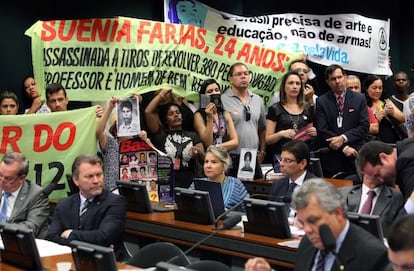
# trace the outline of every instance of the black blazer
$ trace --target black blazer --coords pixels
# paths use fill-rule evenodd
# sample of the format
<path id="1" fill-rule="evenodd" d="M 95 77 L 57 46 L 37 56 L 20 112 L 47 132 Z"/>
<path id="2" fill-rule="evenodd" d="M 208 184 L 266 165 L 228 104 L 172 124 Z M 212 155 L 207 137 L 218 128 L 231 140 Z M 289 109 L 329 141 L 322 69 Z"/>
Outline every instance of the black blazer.
<path id="1" fill-rule="evenodd" d="M 396 182 L 399 186 L 401 192 L 406 199 L 410 197 L 411 193 L 414 189 L 414 138 L 408 138 L 403 140 L 396 143 L 397 153 L 397 157 L 396 168 L 397 178 Z"/>
<path id="2" fill-rule="evenodd" d="M 381 240 L 369 234 L 363 229 L 356 225 L 350 223 L 350 228 L 346 235 L 338 254 L 338 257 L 345 269 L 343 270 L 356 270 L 373 271 L 384 270 L 389 263 L 387 252 L 387 249 Z M 307 270 L 311 270 L 317 250 L 305 235 L 300 242 L 295 259 L 295 266 L 294 270 L 300 271 Z M 331 271 L 339 271 L 338 265 L 334 262 Z"/>
<path id="3" fill-rule="evenodd" d="M 269 200 L 276 201 L 280 201 L 281 198 L 286 196 L 288 191 L 289 185 L 289 178 L 285 177 L 286 178 L 279 179 L 274 181 L 272 185 L 271 190 L 269 194 Z M 308 179 L 315 177 L 312 172 L 308 171 L 307 171 L 304 179 L 305 181 Z"/>
<path id="4" fill-rule="evenodd" d="M 329 91 L 321 96 L 317 99 L 316 107 L 315 126 L 317 130 L 319 147 L 327 147 L 330 145 L 325 139 L 343 134 L 348 138 L 348 142 L 344 144 L 354 148 L 357 150 L 362 146 L 369 130 L 369 123 L 366 99 L 362 94 L 347 90 L 345 94 L 342 128 L 339 128 L 337 124 L 337 118 L 339 114 L 336 97 L 333 91 Z M 331 150 L 327 153 L 320 154 L 322 168 L 327 178 L 336 173 L 343 171 L 349 175 L 355 173 L 355 168 L 353 160 L 346 157 L 343 153 L 342 148 L 337 151 Z"/>
<path id="5" fill-rule="evenodd" d="M 124 229 L 126 221 L 127 203 L 126 199 L 122 196 L 113 193 L 106 189 L 104 189 L 101 195 L 95 197 L 93 201 L 89 206 L 86 215 L 85 222 L 81 230 L 79 228 L 80 195 L 77 193 L 69 197 L 60 200 L 55 207 L 53 218 L 48 230 L 46 239 L 64 245 L 68 245 L 73 240 L 77 240 L 104 246 L 108 246 L 113 245 L 117 259 L 123 256 L 124 251 L 123 240 Z M 74 229 L 67 239 L 60 237 L 61 233 L 67 229 Z"/>

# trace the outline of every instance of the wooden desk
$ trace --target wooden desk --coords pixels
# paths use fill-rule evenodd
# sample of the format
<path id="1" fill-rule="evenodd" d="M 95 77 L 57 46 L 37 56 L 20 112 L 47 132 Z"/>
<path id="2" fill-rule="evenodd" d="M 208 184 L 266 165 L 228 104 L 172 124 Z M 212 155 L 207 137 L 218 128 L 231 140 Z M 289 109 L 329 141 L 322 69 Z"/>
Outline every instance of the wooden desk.
<path id="1" fill-rule="evenodd" d="M 280 177 L 272 180 L 265 181 L 261 179 L 250 181 L 243 180 L 242 182 L 243 182 L 247 190 L 251 195 L 256 194 L 260 194 L 269 195 L 273 182 L 284 177 Z M 327 181 L 331 183 L 337 187 L 337 188 L 345 186 L 350 186 L 354 185 L 352 180 L 341 179 L 323 178 Z"/>
<path id="2" fill-rule="evenodd" d="M 72 262 L 72 265 L 71 270 L 75 270 L 75 266 L 73 262 L 72 254 L 68 253 L 70 254 L 65 254 L 52 256 L 42 257 L 41 260 L 43 266 L 45 270 L 52 271 L 56 271 L 57 269 L 56 264 L 59 262 Z M 0 270 L 3 271 L 17 271 L 26 270 L 16 267 L 15 267 L 6 263 L 0 262 Z M 140 269 L 136 267 L 122 263 L 117 263 L 117 269 L 138 270 Z"/>
<path id="3" fill-rule="evenodd" d="M 246 233 L 242 233 L 240 229 L 232 230 L 221 230 L 198 246 L 198 248 L 228 255 L 247 259 L 253 257 L 258 256 L 266 258 L 272 265 L 293 268 L 295 249 L 288 248 L 278 245 L 279 242 L 287 240 Z M 125 233 L 125 240 L 135 242 L 141 237 L 145 237 L 157 240 L 161 240 L 187 246 L 191 246 L 214 232 L 211 225 L 202 225 L 181 221 L 175 221 L 173 212 L 155 212 L 151 214 L 143 214 L 128 212 Z"/>

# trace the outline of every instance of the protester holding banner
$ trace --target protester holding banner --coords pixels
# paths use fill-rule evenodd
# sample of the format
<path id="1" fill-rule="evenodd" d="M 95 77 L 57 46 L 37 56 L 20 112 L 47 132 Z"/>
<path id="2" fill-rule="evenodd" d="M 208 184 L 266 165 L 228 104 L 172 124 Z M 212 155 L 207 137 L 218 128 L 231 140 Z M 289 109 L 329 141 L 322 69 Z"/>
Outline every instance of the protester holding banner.
<path id="1" fill-rule="evenodd" d="M 204 158 L 204 148 L 196 132 L 190 131 L 183 129 L 183 119 L 180 107 L 175 103 L 167 103 L 164 107 L 158 108 L 159 104 L 162 103 L 164 98 L 172 93 L 171 88 L 162 88 L 145 109 L 146 122 L 149 130 L 153 136 L 151 138 L 157 148 L 168 155 L 172 160 L 174 171 L 175 186 L 188 188 L 196 174 L 195 169 L 197 163 L 202 163 Z"/>
<path id="2" fill-rule="evenodd" d="M 119 99 L 118 97 L 113 97 L 108 103 L 98 124 L 96 134 L 98 141 L 99 150 L 102 156 L 104 167 L 105 186 L 112 190 L 116 188 L 116 180 L 120 180 L 120 163 L 119 142 L 126 139 L 131 137 L 117 137 L 117 125 L 115 120 L 110 125 L 108 131 L 106 128 L 107 123 Z M 138 136 L 145 141 L 149 142 L 145 131 L 141 130 Z M 126 165 L 129 166 L 129 160 Z"/>
<path id="3" fill-rule="evenodd" d="M 265 134 L 266 130 L 265 115 L 265 109 L 263 101 L 260 96 L 249 91 L 250 75 L 248 67 L 243 63 L 238 62 L 230 66 L 228 78 L 232 87 L 226 90 L 221 96 L 221 100 L 223 104 L 223 108 L 231 114 L 239 139 L 239 147 L 231 151 L 232 161 L 232 167 L 228 175 L 236 177 L 238 172 L 238 168 L 240 157 L 240 152 L 241 148 L 250 148 L 257 149 L 259 153 L 255 171 L 255 179 L 263 178 L 260 165 L 264 160 L 266 153 L 266 149 Z"/>
<path id="4" fill-rule="evenodd" d="M 24 106 L 25 104 L 25 114 L 40 113 L 50 113 L 51 111 L 46 104 L 42 99 L 39 92 L 38 91 L 35 79 L 32 75 L 31 75 L 24 77 L 23 84 L 23 89 L 25 94 Z M 25 103 L 29 104 L 30 102 L 30 104 L 29 108 Z"/>
<path id="5" fill-rule="evenodd" d="M 2 91 L 0 95 L 0 115 L 16 115 L 18 112 L 19 107 L 19 103 L 18 98 L 16 94 L 10 91 Z"/>
<path id="6" fill-rule="evenodd" d="M 194 126 L 201 140 L 206 148 L 211 145 L 219 145 L 229 151 L 238 147 L 239 141 L 230 113 L 224 110 L 221 103 L 221 92 L 218 83 L 213 79 L 207 79 L 202 83 L 200 90 L 200 101 L 202 100 L 201 95 L 205 95 L 209 98 L 209 102 L 204 108 L 203 104 L 200 109 L 194 114 Z"/>
<path id="7" fill-rule="evenodd" d="M 273 161 L 273 155 L 281 153 L 281 148 L 285 143 L 290 141 L 295 138 L 299 140 L 306 141 L 311 149 L 312 139 L 316 137 L 317 133 L 316 129 L 313 125 L 313 110 L 310 104 L 304 102 L 304 84 L 299 74 L 295 71 L 290 71 L 283 76 L 279 91 L 280 101 L 270 107 L 266 117 L 266 144 L 268 145 L 269 159 L 271 164 Z"/>
<path id="8" fill-rule="evenodd" d="M 50 108 L 51 112 L 67 111 L 67 107 L 69 100 L 67 96 L 66 91 L 61 84 L 57 83 L 51 83 L 47 85 L 46 90 L 47 106 Z"/>

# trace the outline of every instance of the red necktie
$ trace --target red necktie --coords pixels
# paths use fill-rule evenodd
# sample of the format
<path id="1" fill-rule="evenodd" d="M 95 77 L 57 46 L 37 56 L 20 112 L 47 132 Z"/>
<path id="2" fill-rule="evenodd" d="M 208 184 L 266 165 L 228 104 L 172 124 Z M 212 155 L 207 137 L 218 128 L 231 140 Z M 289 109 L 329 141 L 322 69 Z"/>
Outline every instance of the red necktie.
<path id="1" fill-rule="evenodd" d="M 341 94 L 340 96 L 337 96 L 337 100 L 338 110 L 341 114 L 342 113 L 344 108 L 344 98 Z"/>
<path id="2" fill-rule="evenodd" d="M 360 212 L 362 214 L 370 214 L 371 212 L 372 207 L 373 203 L 373 199 L 376 195 L 375 191 L 374 190 L 370 190 L 368 193 L 368 197 L 363 206 Z"/>

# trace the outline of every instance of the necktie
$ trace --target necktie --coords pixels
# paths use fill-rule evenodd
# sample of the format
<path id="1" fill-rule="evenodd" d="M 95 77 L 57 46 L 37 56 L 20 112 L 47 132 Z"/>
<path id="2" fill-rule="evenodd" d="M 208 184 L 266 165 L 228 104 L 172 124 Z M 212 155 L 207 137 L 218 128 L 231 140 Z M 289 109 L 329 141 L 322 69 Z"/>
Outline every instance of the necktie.
<path id="1" fill-rule="evenodd" d="M 324 271 L 325 259 L 328 253 L 328 251 L 326 250 L 320 250 L 319 257 L 318 255 L 317 263 L 315 271 Z"/>
<path id="2" fill-rule="evenodd" d="M 288 217 L 289 216 L 294 215 L 294 213 L 291 214 L 291 201 L 292 195 L 294 188 L 298 185 L 294 182 L 290 182 L 289 184 L 288 191 L 286 196 L 287 200 L 286 209 Z"/>
<path id="3" fill-rule="evenodd" d="M 11 194 L 12 193 L 6 192 L 4 192 L 2 198 L 2 204 L 3 204 L 1 209 L 0 216 L 0 222 L 6 222 L 7 219 L 8 199 Z"/>
<path id="4" fill-rule="evenodd" d="M 79 215 L 82 217 L 86 212 L 90 203 L 91 202 L 87 199 L 86 199 L 83 204 L 83 207 L 82 207 Z"/>
<path id="5" fill-rule="evenodd" d="M 287 195 L 289 197 L 293 196 L 292 195 L 293 191 L 297 184 L 294 182 L 290 182 L 289 185 Z"/>
<path id="6" fill-rule="evenodd" d="M 83 208 L 82 206 L 80 213 L 78 214 L 80 215 L 79 222 L 79 227 L 77 228 L 82 229 L 83 229 L 83 228 L 85 221 L 86 217 L 86 213 L 91 202 L 87 199 L 86 199 L 83 204 Z"/>
<path id="7" fill-rule="evenodd" d="M 341 114 L 342 113 L 344 108 L 344 99 L 342 95 L 338 96 L 337 95 L 337 100 L 338 110 Z"/>
<path id="8" fill-rule="evenodd" d="M 360 212 L 362 214 L 370 214 L 371 212 L 372 207 L 373 203 L 373 199 L 376 195 L 375 191 L 374 190 L 370 190 L 368 193 L 368 197 L 363 206 Z"/>

